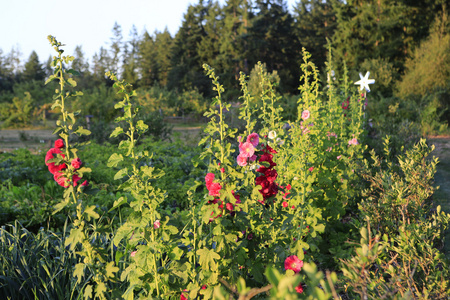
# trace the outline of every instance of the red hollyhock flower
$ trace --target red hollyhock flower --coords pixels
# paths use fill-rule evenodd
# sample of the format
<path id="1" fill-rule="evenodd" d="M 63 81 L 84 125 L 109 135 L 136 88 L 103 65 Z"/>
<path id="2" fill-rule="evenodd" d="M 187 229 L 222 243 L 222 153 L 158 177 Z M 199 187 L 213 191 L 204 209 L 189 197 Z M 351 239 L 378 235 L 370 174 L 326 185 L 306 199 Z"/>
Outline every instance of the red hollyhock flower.
<path id="1" fill-rule="evenodd" d="M 269 182 L 272 183 L 276 180 L 278 174 L 277 174 L 276 170 L 272 169 L 268 169 L 264 174 Z"/>
<path id="2" fill-rule="evenodd" d="M 76 158 L 71 161 L 71 166 L 76 170 L 80 168 L 82 164 L 82 161 L 78 158 Z"/>
<path id="3" fill-rule="evenodd" d="M 57 139 L 59 140 L 56 140 L 54 145 L 56 149 L 57 148 L 62 148 L 64 147 L 64 143 L 62 139 Z"/>
<path id="4" fill-rule="evenodd" d="M 214 183 L 214 182 L 210 184 L 209 193 L 209 195 L 214 196 L 220 196 L 220 191 L 222 187 L 221 186 L 219 183 Z"/>
<path id="5" fill-rule="evenodd" d="M 302 292 L 303 294 L 303 288 L 301 284 L 299 284 L 295 289 L 297 293 L 301 294 Z"/>
<path id="6" fill-rule="evenodd" d="M 80 160 L 78 157 L 71 160 L 73 161 L 70 163 L 75 170 L 78 170 L 81 166 L 83 163 L 81 162 L 81 158 Z"/>
<path id="7" fill-rule="evenodd" d="M 208 173 L 205 177 L 205 182 L 208 189 L 209 191 L 209 187 L 211 183 L 212 183 L 215 178 L 215 175 L 212 173 Z"/>
<path id="8" fill-rule="evenodd" d="M 50 173 L 54 174 L 66 168 L 67 167 L 65 163 L 56 166 L 54 162 L 47 162 L 47 161 L 55 158 L 56 157 L 55 155 L 62 153 L 60 149 L 58 148 L 51 148 L 47 153 L 45 157 L 45 164 L 47 165 L 50 172 Z M 64 154 L 61 154 L 62 157 L 65 157 Z"/>
<path id="9" fill-rule="evenodd" d="M 292 270 L 296 273 L 298 273 L 300 272 L 302 267 L 303 267 L 303 261 L 299 259 L 296 255 L 292 255 L 292 256 L 287 257 L 284 264 L 286 270 Z"/>

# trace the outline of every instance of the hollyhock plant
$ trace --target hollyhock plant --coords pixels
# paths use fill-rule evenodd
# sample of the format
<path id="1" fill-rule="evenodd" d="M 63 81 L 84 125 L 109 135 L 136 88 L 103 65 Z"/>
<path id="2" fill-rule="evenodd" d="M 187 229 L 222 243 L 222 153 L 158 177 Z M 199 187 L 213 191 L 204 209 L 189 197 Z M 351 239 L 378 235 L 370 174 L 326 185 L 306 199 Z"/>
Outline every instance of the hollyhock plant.
<path id="1" fill-rule="evenodd" d="M 284 264 L 286 270 L 292 270 L 296 273 L 298 273 L 300 272 L 302 267 L 303 267 L 303 261 L 299 259 L 296 255 L 293 255 L 286 258 Z"/>

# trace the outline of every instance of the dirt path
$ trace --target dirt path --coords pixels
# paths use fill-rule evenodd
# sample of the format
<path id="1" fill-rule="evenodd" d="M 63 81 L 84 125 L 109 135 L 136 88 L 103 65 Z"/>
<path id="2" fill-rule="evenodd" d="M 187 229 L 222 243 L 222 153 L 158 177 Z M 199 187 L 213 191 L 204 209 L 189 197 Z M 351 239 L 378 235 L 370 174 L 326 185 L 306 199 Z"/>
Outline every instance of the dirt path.
<path id="1" fill-rule="evenodd" d="M 11 151 L 20 148 L 27 148 L 33 153 L 51 148 L 54 141 L 58 138 L 53 134 L 53 130 L 49 129 L 32 129 L 28 130 L 20 129 L 9 129 L 5 130 L 0 130 L 0 151 Z M 178 138 L 185 142 L 188 145 L 196 146 L 200 139 L 201 127 L 173 127 L 173 138 Z"/>
<path id="2" fill-rule="evenodd" d="M 435 150 L 433 153 L 433 155 L 439 158 L 439 162 L 435 176 L 435 185 L 440 187 L 435 193 L 434 196 L 434 202 L 436 206 L 441 205 L 442 210 L 450 214 L 450 137 L 434 137 L 428 139 L 428 144 L 435 144 Z M 450 259 L 450 227 L 445 234 L 445 242 L 443 251 L 444 251 L 446 256 Z"/>

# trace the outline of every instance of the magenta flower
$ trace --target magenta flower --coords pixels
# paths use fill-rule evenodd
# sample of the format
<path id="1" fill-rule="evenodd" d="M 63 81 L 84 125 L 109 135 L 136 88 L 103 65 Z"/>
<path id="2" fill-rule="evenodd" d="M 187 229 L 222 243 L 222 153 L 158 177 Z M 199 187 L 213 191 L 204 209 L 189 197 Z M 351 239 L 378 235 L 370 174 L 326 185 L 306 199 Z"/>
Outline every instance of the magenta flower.
<path id="1" fill-rule="evenodd" d="M 247 142 L 251 143 L 255 148 L 259 143 L 259 135 L 256 133 L 251 133 L 247 138 Z"/>
<path id="2" fill-rule="evenodd" d="M 303 267 L 303 261 L 299 259 L 296 255 L 292 255 L 292 256 L 287 257 L 284 264 L 286 270 L 292 270 L 296 273 L 298 273 L 300 272 L 302 267 Z"/>

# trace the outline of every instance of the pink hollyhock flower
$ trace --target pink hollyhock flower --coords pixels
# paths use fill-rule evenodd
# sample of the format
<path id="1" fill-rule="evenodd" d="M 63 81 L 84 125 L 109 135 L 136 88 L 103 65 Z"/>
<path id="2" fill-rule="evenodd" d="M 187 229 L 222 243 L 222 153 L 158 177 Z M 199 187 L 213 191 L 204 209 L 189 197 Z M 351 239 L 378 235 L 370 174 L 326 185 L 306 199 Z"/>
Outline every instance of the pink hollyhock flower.
<path id="1" fill-rule="evenodd" d="M 132 251 L 130 254 L 131 257 L 134 257 L 136 255 L 137 251 Z"/>
<path id="2" fill-rule="evenodd" d="M 314 167 L 311 167 L 308 169 L 311 173 L 314 169 Z"/>
<path id="3" fill-rule="evenodd" d="M 80 168 L 82 164 L 82 161 L 78 158 L 76 158 L 71 161 L 71 166 L 76 170 Z"/>
<path id="4" fill-rule="evenodd" d="M 306 120 L 310 118 L 310 114 L 309 110 L 305 110 L 302 112 L 302 116 L 301 116 L 303 120 Z"/>
<path id="5" fill-rule="evenodd" d="M 338 161 L 341 157 L 341 155 L 340 155 L 338 156 L 337 157 Z"/>
<path id="6" fill-rule="evenodd" d="M 88 181 L 86 179 L 81 185 L 81 186 L 85 186 L 84 187 L 89 185 Z"/>
<path id="7" fill-rule="evenodd" d="M 185 290 L 183 290 L 182 294 L 181 292 L 180 300 L 188 300 L 188 299 L 184 294 L 184 292 L 187 292 L 186 288 Z"/>
<path id="8" fill-rule="evenodd" d="M 251 143 L 247 142 L 246 142 L 239 145 L 240 155 L 247 158 L 251 157 L 254 155 L 255 149 L 254 147 Z"/>
<path id="9" fill-rule="evenodd" d="M 246 141 L 250 143 L 255 147 L 259 144 L 259 135 L 256 133 L 251 133 L 247 138 L 247 140 Z"/>
<path id="10" fill-rule="evenodd" d="M 220 169 L 221 173 L 224 173 L 225 171 L 225 169 L 223 167 Z"/>
<path id="11" fill-rule="evenodd" d="M 58 139 L 57 141 L 56 139 L 54 146 L 55 144 L 55 148 L 62 148 L 64 147 L 64 143 L 62 139 Z"/>
<path id="12" fill-rule="evenodd" d="M 237 157 L 237 164 L 242 167 L 247 165 L 247 157 L 242 156 L 242 154 L 239 154 Z"/>
<path id="13" fill-rule="evenodd" d="M 284 263 L 286 271 L 287 270 L 292 270 L 296 273 L 298 273 L 300 272 L 302 267 L 303 267 L 303 261 L 299 259 L 296 255 L 292 255 L 292 256 L 287 257 Z"/>
<path id="14" fill-rule="evenodd" d="M 289 207 L 288 206 L 288 204 L 285 200 L 283 203 L 282 201 L 282 206 L 285 208 Z"/>
<path id="15" fill-rule="evenodd" d="M 257 157 L 255 154 L 253 155 L 248 159 L 251 161 L 252 162 L 256 161 Z"/>
<path id="16" fill-rule="evenodd" d="M 215 178 L 215 175 L 213 173 L 209 173 L 205 176 L 205 180 L 206 186 L 208 189 L 209 191 L 209 187 Z"/>
<path id="17" fill-rule="evenodd" d="M 355 138 L 351 139 L 348 143 L 350 145 L 358 145 L 359 143 L 357 139 Z"/>
<path id="18" fill-rule="evenodd" d="M 301 294 L 302 292 L 303 294 L 303 288 L 301 284 L 299 284 L 295 289 L 297 293 Z"/>
<path id="19" fill-rule="evenodd" d="M 226 209 L 230 211 L 233 211 L 234 207 L 232 203 L 226 203 Z"/>
<path id="20" fill-rule="evenodd" d="M 160 228 L 160 220 L 156 220 L 153 225 L 154 227 L 154 229 L 156 229 Z"/>

